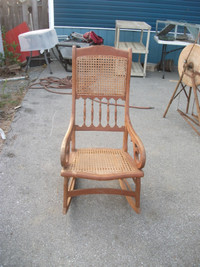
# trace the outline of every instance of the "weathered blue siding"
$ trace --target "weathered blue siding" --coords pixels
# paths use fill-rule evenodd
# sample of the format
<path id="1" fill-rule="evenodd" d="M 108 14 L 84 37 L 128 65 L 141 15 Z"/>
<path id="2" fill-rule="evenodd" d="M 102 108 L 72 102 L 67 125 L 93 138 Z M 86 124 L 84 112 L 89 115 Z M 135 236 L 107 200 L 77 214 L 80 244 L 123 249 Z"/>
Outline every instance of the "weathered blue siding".
<path id="1" fill-rule="evenodd" d="M 88 27 L 111 28 L 115 28 L 115 20 L 125 20 L 144 21 L 151 25 L 153 30 L 155 30 L 155 24 L 157 19 L 164 20 L 168 19 L 182 21 L 199 24 L 200 22 L 200 0 L 123 0 L 54 0 L 55 26 L 67 26 Z"/>

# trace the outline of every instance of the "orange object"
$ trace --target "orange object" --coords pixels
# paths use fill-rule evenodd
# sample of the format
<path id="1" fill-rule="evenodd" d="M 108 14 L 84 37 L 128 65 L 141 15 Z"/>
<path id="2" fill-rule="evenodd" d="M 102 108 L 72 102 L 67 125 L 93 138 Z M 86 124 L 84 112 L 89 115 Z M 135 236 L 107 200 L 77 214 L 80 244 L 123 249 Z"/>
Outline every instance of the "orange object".
<path id="1" fill-rule="evenodd" d="M 20 54 L 19 59 L 22 62 L 26 61 L 26 57 L 29 56 L 30 56 L 30 52 L 21 52 L 18 36 L 19 34 L 24 33 L 30 31 L 28 26 L 26 22 L 23 22 L 23 23 L 17 26 L 11 30 L 8 31 L 5 35 L 5 39 L 6 43 L 11 45 L 8 50 L 13 52 L 14 50 L 12 46 L 13 42 L 16 44 L 18 44 L 16 50 L 14 51 L 18 54 Z M 34 51 L 33 53 L 32 51 L 32 56 L 37 56 L 39 55 L 39 51 Z"/>

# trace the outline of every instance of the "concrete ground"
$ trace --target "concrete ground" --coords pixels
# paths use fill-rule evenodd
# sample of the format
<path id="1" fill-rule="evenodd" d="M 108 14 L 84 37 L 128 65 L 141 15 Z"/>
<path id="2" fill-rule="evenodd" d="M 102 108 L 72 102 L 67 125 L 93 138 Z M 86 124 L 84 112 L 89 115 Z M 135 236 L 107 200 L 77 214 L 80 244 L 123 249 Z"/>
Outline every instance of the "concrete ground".
<path id="1" fill-rule="evenodd" d="M 77 197 L 73 199 L 67 215 L 62 215 L 62 197 L 63 179 L 60 175 L 60 146 L 69 122 L 71 110 L 71 96 L 53 94 L 43 90 L 30 89 L 15 117 L 5 144 L 0 155 L 0 266 L 93 266 L 187 266 L 200 266 L 200 161 L 200 138 L 176 111 L 177 107 L 185 106 L 183 95 L 174 101 L 165 119 L 161 118 L 178 80 L 178 73 L 166 73 L 166 78 L 162 80 L 162 74 L 158 72 L 148 72 L 146 78 L 132 78 L 130 104 L 140 106 L 152 106 L 156 108 L 149 110 L 130 109 L 130 115 L 134 128 L 142 140 L 146 149 L 147 158 L 141 192 L 141 214 L 136 214 L 131 208 L 124 197 L 108 195 L 94 195 Z M 89 146 L 97 140 L 101 146 L 121 146 L 121 136 L 113 134 L 108 135 L 92 134 L 78 136 L 80 146 Z M 54 62 L 51 65 L 55 76 L 64 77 L 68 75 L 58 63 Z M 41 73 L 40 78 L 50 76 L 46 69 Z M 78 186 L 88 185 L 87 181 L 79 181 Z M 117 180 L 110 184 L 118 186 Z"/>

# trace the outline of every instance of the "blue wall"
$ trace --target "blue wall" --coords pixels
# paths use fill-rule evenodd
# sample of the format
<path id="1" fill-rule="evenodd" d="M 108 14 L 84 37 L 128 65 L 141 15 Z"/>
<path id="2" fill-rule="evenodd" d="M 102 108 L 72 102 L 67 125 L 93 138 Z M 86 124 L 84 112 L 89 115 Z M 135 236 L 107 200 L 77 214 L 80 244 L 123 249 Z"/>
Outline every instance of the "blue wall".
<path id="1" fill-rule="evenodd" d="M 115 20 L 125 20 L 144 21 L 151 25 L 153 31 L 155 28 L 156 20 L 173 20 L 199 24 L 200 22 L 200 0 L 54 0 L 55 26 L 68 26 L 87 27 L 110 28 L 115 28 Z"/>

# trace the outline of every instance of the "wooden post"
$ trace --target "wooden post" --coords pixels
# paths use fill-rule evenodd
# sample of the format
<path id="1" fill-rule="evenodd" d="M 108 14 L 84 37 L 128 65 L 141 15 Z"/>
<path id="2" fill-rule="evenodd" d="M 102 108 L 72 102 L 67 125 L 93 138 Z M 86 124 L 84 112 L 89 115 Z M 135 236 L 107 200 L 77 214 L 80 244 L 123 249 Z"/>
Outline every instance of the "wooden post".
<path id="1" fill-rule="evenodd" d="M 39 29 L 38 22 L 38 13 L 37 0 L 31 0 L 32 4 L 32 9 L 33 23 L 34 30 L 38 30 Z"/>
<path id="2" fill-rule="evenodd" d="M 41 28 L 48 28 L 48 1 L 46 0 L 42 0 L 42 13 L 41 11 L 42 15 Z"/>
<path id="3" fill-rule="evenodd" d="M 2 1 L 2 5 L 3 11 L 2 10 L 3 18 L 2 25 L 4 26 L 6 31 L 9 31 L 7 30 L 11 29 L 10 24 L 10 17 L 8 13 L 8 2 L 6 1 Z"/>
<path id="4" fill-rule="evenodd" d="M 1 26 L 1 22 L 0 24 L 0 54 L 1 52 L 4 56 L 4 51 L 2 37 Z"/>
<path id="5" fill-rule="evenodd" d="M 22 20 L 26 22 L 28 25 L 28 9 L 27 2 L 23 2 L 22 5 Z"/>
<path id="6" fill-rule="evenodd" d="M 13 28 L 17 25 L 16 16 L 16 11 L 17 5 L 11 1 L 10 1 L 9 5 L 10 13 L 10 17 L 13 19 L 9 22 L 11 23 L 11 28 Z"/>

